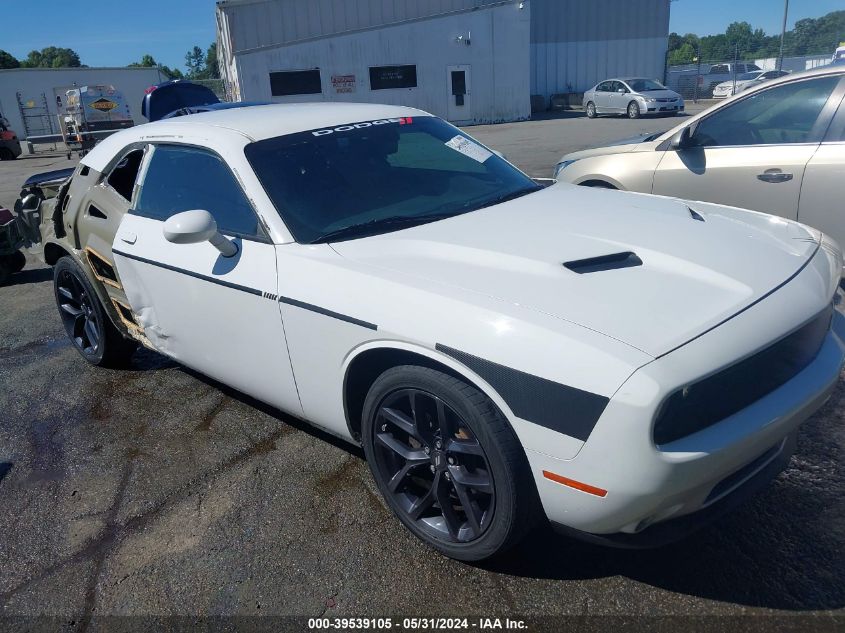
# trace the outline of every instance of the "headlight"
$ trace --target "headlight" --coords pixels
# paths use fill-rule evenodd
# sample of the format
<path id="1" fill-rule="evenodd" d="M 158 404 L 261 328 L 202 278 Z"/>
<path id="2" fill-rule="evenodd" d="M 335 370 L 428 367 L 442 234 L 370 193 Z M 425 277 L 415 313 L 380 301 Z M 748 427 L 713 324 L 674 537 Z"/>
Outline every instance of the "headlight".
<path id="1" fill-rule="evenodd" d="M 554 178 L 556 179 L 561 171 L 576 161 L 577 159 L 573 160 L 566 160 L 559 162 L 556 166 L 554 174 Z"/>
<path id="2" fill-rule="evenodd" d="M 645 98 L 644 100 L 649 103 L 653 103 L 657 101 L 656 100 L 655 98 Z"/>

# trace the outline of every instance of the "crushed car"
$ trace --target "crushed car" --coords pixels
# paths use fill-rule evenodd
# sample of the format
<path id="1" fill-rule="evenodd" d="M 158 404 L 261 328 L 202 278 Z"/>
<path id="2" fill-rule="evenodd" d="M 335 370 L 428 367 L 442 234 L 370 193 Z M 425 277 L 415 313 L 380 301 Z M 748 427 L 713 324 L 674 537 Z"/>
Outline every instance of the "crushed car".
<path id="1" fill-rule="evenodd" d="M 586 540 L 625 547 L 652 546 L 676 540 L 717 518 L 769 482 L 790 460 L 799 427 L 832 393 L 845 357 L 842 317 L 834 308 L 843 253 L 826 235 L 795 222 L 712 204 L 559 185 L 544 188 L 465 132 L 426 112 L 406 107 L 363 104 L 314 103 L 258 106 L 187 115 L 116 133 L 91 150 L 53 197 L 40 201 L 44 260 L 53 267 L 57 312 L 80 357 L 97 366 L 127 363 L 140 344 L 363 448 L 375 482 L 397 519 L 418 538 L 450 558 L 484 560 L 517 543 L 541 520 Z"/>

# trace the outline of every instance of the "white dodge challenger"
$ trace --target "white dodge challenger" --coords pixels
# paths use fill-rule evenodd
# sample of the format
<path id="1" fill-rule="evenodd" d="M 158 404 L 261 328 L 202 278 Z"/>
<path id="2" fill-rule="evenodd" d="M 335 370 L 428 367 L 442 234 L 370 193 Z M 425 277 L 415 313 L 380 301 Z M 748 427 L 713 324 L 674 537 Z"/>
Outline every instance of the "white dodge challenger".
<path id="1" fill-rule="evenodd" d="M 187 116 L 132 128 L 107 138 L 87 155 L 54 197 L 27 196 L 23 209 L 41 208 L 45 260 L 55 268 L 55 297 L 68 334 L 84 358 L 97 365 L 125 362 L 138 343 L 364 448 L 371 471 L 390 508 L 413 534 L 451 558 L 482 560 L 517 542 L 542 517 L 571 534 L 620 546 L 654 545 L 678 538 L 717 516 L 771 480 L 788 462 L 799 425 L 826 401 L 838 379 L 845 352 L 840 314 L 834 309 L 842 259 L 838 246 L 816 230 L 764 214 L 700 203 L 557 184 L 544 189 L 495 153 L 446 122 L 413 108 L 357 104 L 261 105 Z"/>

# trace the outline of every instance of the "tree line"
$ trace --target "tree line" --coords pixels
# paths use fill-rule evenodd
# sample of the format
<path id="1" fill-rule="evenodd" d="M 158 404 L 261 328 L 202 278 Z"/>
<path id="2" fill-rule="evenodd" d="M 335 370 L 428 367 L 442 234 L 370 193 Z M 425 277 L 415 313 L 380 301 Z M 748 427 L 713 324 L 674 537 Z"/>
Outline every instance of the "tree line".
<path id="1" fill-rule="evenodd" d="M 199 46 L 195 46 L 185 54 L 185 72 L 178 68 L 171 68 L 156 61 L 152 55 L 146 54 L 137 62 L 131 63 L 127 67 L 156 67 L 173 79 L 191 79 L 196 80 L 220 78 L 217 60 L 217 43 L 212 43 L 204 52 Z M 70 48 L 46 47 L 39 51 L 35 50 L 31 51 L 25 59 L 19 60 L 6 51 L 0 49 L 0 69 L 27 68 L 61 68 L 88 67 L 82 63 L 78 54 Z"/>
<path id="2" fill-rule="evenodd" d="M 699 56 L 702 61 L 715 60 L 731 60 L 737 52 L 739 59 L 750 60 L 763 58 L 778 57 L 780 49 L 780 34 L 767 36 L 761 28 L 754 29 L 750 23 L 744 21 L 731 23 L 723 34 L 700 36 L 690 33 L 682 35 L 673 32 L 669 34 L 668 63 L 672 65 L 691 63 Z M 797 21 L 793 29 L 786 32 L 784 40 L 784 56 L 831 55 L 839 43 L 845 40 L 845 10 L 832 12 L 818 18 L 806 18 Z"/>

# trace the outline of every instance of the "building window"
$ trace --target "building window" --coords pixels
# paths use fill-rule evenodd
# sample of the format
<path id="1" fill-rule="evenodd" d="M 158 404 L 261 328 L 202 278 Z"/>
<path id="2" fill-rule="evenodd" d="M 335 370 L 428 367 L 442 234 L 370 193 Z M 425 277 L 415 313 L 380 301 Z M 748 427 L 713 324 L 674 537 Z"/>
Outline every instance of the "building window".
<path id="1" fill-rule="evenodd" d="M 319 94 L 322 92 L 320 70 L 315 68 L 314 70 L 296 71 L 287 71 L 271 72 L 270 76 L 271 92 L 272 96 L 283 96 L 307 94 Z"/>
<path id="2" fill-rule="evenodd" d="M 417 87 L 416 65 L 402 65 L 400 66 L 390 66 L 370 67 L 369 69 L 371 90 L 375 90 Z"/>

